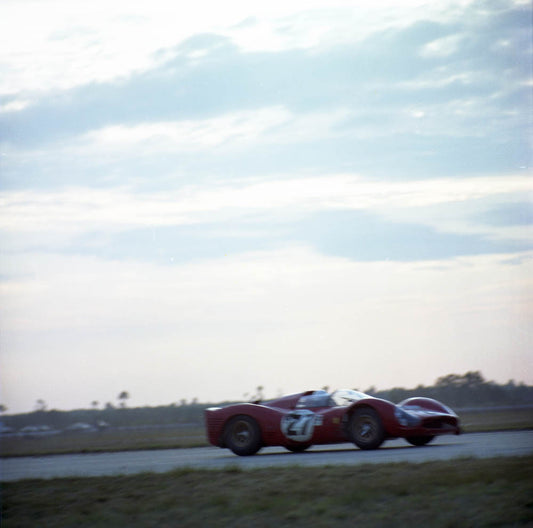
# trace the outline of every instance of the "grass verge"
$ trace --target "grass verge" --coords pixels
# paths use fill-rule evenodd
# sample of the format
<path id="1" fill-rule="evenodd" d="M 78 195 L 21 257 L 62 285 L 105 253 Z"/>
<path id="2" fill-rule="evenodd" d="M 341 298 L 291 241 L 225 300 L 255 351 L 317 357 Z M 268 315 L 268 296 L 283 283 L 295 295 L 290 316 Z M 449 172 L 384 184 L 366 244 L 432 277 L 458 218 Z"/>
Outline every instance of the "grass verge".
<path id="1" fill-rule="evenodd" d="M 251 471 L 232 468 L 221 470 L 180 470 L 164 474 L 145 474 L 137 476 L 32 480 L 4 484 L 2 491 L 2 526 L 6 528 L 34 526 L 60 528 L 126 526 L 141 527 L 166 526 L 195 527 L 199 526 L 224 527 L 232 525 L 262 527 L 388 527 L 392 526 L 457 527 L 533 526 L 533 457 L 518 458 L 473 459 L 417 464 L 397 464 L 312 468 L 291 467 L 262 469 Z"/>
<path id="2" fill-rule="evenodd" d="M 515 409 L 482 411 L 476 410 L 462 412 L 459 414 L 462 426 L 466 432 L 483 432 L 503 430 L 533 429 L 533 408 L 517 408 Z"/>
<path id="3" fill-rule="evenodd" d="M 77 453 L 90 453 L 141 450 L 198 447 L 208 445 L 204 427 L 200 426 L 194 428 L 178 429 L 122 430 L 111 430 L 99 432 L 60 434 L 51 436 L 33 437 L 6 437 L 0 438 L 0 456 L 5 457 Z"/>

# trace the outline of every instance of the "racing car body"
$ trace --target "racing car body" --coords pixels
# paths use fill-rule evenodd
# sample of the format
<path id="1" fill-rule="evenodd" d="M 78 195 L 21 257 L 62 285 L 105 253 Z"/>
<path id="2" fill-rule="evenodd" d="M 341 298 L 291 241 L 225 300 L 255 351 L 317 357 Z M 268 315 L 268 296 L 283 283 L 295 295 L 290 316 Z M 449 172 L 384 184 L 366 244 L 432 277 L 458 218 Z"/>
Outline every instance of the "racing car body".
<path id="1" fill-rule="evenodd" d="M 253 455 L 263 446 L 283 446 L 291 451 L 301 452 L 313 445 L 352 442 L 361 449 L 376 449 L 387 439 L 402 437 L 415 446 L 425 445 L 438 435 L 460 433 L 459 420 L 456 414 L 445 405 L 433 399 L 418 397 L 409 399 L 397 404 L 352 390 L 339 390 L 331 393 L 321 390 L 315 390 L 290 395 L 263 403 L 241 403 L 219 408 L 206 408 L 205 415 L 208 440 L 213 445 L 232 450 L 235 454 L 243 456 Z"/>

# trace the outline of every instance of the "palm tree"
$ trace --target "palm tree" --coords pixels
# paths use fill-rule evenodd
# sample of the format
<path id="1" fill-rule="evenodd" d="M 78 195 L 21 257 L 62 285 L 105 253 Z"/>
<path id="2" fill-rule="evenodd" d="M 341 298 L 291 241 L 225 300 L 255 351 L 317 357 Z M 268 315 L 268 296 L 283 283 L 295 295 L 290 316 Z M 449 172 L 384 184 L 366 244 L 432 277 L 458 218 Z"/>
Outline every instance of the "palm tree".
<path id="1" fill-rule="evenodd" d="M 255 400 L 262 401 L 264 398 L 264 387 L 261 385 L 260 385 L 256 388 L 257 394 L 256 392 Z"/>
<path id="2" fill-rule="evenodd" d="M 130 397 L 129 393 L 127 391 L 123 391 L 118 395 L 118 399 L 120 400 L 120 406 L 121 408 L 125 408 L 127 404 L 127 401 Z"/>
<path id="3" fill-rule="evenodd" d="M 42 399 L 38 399 L 36 402 L 35 406 L 35 410 L 38 411 L 46 411 L 47 406 L 44 400 Z"/>

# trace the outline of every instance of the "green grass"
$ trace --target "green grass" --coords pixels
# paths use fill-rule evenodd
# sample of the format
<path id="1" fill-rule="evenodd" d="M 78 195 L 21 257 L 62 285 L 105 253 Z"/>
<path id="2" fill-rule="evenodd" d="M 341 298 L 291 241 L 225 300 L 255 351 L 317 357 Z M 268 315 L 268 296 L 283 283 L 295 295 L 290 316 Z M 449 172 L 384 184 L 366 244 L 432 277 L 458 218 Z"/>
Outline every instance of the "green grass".
<path id="1" fill-rule="evenodd" d="M 235 467 L 223 470 L 180 470 L 164 474 L 145 474 L 137 476 L 32 480 L 4 484 L 2 491 L 2 527 L 98 527 L 121 526 L 144 527 L 224 527 L 229 526 L 274 527 L 389 527 L 393 526 L 458 527 L 533 526 L 533 457 L 473 459 L 417 464 L 397 464 L 310 468 L 295 467 L 243 470 Z"/>
<path id="2" fill-rule="evenodd" d="M 202 425 L 194 428 L 174 429 L 126 430 L 111 430 L 99 432 L 59 434 L 51 436 L 33 437 L 8 437 L 0 438 L 0 456 L 28 456 L 52 454 L 103 452 L 154 449 L 162 449 L 207 446 L 205 429 Z"/>
<path id="3" fill-rule="evenodd" d="M 466 432 L 483 432 L 499 430 L 533 429 L 533 408 L 516 408 L 518 409 L 487 411 L 470 411 L 460 413 L 460 417 L 462 426 Z"/>
<path id="4" fill-rule="evenodd" d="M 93 433 L 73 433 L 35 438 L 15 437 L 6 437 L 0 438 L 0 457 L 74 453 L 104 452 L 153 449 L 161 449 L 208 446 L 204 427 L 200 425 L 194 428 L 170 428 L 139 430 L 111 430 Z M 508 411 L 501 411 L 473 412 L 461 413 L 460 417 L 464 432 L 475 432 L 520 429 L 533 429 L 533 409 L 515 409 Z"/>

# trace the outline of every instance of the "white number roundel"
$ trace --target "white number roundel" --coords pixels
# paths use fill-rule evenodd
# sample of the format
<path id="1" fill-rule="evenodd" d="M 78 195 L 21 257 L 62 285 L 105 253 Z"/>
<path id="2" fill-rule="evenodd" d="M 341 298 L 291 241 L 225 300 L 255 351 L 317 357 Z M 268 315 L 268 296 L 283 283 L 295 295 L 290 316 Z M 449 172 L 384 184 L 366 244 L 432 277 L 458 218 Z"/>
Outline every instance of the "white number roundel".
<path id="1" fill-rule="evenodd" d="M 305 442 L 310 440 L 313 434 L 316 414 L 309 410 L 302 409 L 292 411 L 288 414 L 283 416 L 281 420 L 281 430 L 284 435 L 291 440 L 298 442 Z"/>

